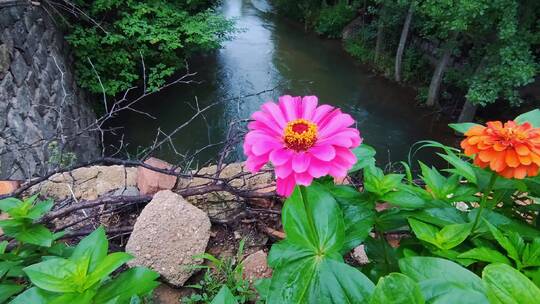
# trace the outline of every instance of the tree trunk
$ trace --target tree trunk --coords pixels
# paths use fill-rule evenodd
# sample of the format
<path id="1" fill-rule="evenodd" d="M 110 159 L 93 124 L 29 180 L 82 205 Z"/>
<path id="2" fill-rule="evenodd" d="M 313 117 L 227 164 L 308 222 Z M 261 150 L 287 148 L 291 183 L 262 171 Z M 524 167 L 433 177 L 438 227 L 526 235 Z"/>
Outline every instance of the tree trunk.
<path id="1" fill-rule="evenodd" d="M 458 119 L 458 123 L 468 122 L 472 122 L 475 116 L 478 106 L 479 105 L 474 104 L 467 100 L 464 105 Z"/>
<path id="2" fill-rule="evenodd" d="M 398 47 L 396 54 L 395 65 L 395 81 L 401 82 L 401 77 L 402 59 L 411 23 L 412 18 L 414 11 L 414 2 L 412 0 L 408 11 L 406 17 L 403 27 Z"/>
<path id="3" fill-rule="evenodd" d="M 430 84 L 426 104 L 428 106 L 434 106 L 438 104 L 438 100 L 440 88 L 445 71 L 448 64 L 449 63 L 454 46 L 453 39 L 451 39 L 447 44 L 443 50 L 443 54 L 437 65 Z"/>
<path id="4" fill-rule="evenodd" d="M 374 57 L 374 62 L 377 63 L 379 59 L 381 51 L 383 41 L 384 25 L 382 21 L 383 20 L 379 20 L 378 25 L 376 40 L 375 52 Z"/>

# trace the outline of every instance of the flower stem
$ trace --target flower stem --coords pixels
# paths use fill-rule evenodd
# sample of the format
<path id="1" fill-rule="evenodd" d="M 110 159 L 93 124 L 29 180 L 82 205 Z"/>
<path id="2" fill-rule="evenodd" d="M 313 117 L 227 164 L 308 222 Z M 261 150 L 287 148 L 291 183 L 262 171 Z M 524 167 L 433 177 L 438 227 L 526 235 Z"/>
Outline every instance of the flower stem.
<path id="1" fill-rule="evenodd" d="M 479 208 L 474 221 L 471 231 L 473 234 L 479 223 L 480 218 L 485 207 L 488 197 L 492 190 L 498 176 L 495 172 L 492 172 L 489 183 L 482 196 L 481 200 L 479 204 Z"/>

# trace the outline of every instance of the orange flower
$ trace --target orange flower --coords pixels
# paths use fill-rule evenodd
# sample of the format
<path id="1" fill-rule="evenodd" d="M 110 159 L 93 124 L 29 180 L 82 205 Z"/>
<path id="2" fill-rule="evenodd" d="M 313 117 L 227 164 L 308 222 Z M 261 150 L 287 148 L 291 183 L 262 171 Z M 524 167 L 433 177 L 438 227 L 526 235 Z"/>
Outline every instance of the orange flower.
<path id="1" fill-rule="evenodd" d="M 530 123 L 526 123 L 519 125 L 513 121 L 509 121 L 504 124 L 499 121 L 487 122 L 487 126 L 475 126 L 469 129 L 465 134 L 466 138 L 461 143 L 464 153 L 469 156 L 474 155 L 474 163 L 480 167 L 484 168 L 488 167 L 503 177 L 522 179 L 528 176 L 537 176 L 540 164 L 540 128 L 533 128 Z"/>

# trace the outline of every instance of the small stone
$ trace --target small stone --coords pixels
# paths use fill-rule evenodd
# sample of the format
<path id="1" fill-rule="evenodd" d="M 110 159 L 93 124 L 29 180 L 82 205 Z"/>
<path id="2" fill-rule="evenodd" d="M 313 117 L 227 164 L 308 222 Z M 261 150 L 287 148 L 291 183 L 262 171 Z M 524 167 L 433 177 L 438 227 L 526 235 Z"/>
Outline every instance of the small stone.
<path id="1" fill-rule="evenodd" d="M 267 254 L 263 250 L 259 250 L 245 258 L 243 262 L 244 270 L 243 277 L 251 283 L 252 283 L 259 279 L 266 278 L 270 278 L 272 274 L 272 269 L 268 266 L 267 261 Z"/>
<path id="2" fill-rule="evenodd" d="M 169 175 L 151 170 L 143 167 L 139 167 L 137 173 L 137 185 L 142 195 L 143 194 L 153 194 L 161 190 L 169 190 L 173 189 L 177 181 L 177 177 L 173 175 Z M 160 160 L 156 158 L 150 158 L 145 161 L 147 165 L 161 169 L 170 169 L 174 166 L 164 161 Z"/>
<path id="3" fill-rule="evenodd" d="M 363 245 L 359 245 L 354 249 L 352 253 L 352 257 L 361 265 L 365 265 L 370 263 L 369 259 L 365 251 L 365 246 Z"/>
<path id="4" fill-rule="evenodd" d="M 3 195 L 11 193 L 19 188 L 19 187 L 21 183 L 20 181 L 0 181 L 0 195 Z"/>
<path id="5" fill-rule="evenodd" d="M 181 304 L 180 299 L 188 295 L 189 291 L 185 289 L 176 289 L 164 284 L 162 284 L 156 288 L 153 292 L 153 304 Z"/>

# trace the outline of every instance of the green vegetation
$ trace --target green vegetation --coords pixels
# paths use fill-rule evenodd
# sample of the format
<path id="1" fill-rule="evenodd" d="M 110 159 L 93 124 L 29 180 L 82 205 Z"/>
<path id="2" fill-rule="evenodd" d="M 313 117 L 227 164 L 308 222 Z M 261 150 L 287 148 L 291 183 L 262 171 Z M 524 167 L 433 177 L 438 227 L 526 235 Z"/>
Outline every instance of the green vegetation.
<path id="1" fill-rule="evenodd" d="M 98 228 L 75 247 L 70 247 L 58 240 L 64 233 L 53 233 L 43 225 L 38 223 L 39 219 L 53 207 L 53 201 L 38 201 L 35 195 L 23 201 L 13 198 L 8 198 L 0 201 L 0 210 L 10 215 L 9 219 L 0 221 L 0 226 L 4 231 L 5 235 L 13 239 L 12 244 L 6 240 L 0 243 L 0 303 L 8 303 L 16 304 L 39 303 L 57 304 L 66 303 L 131 303 L 151 292 L 159 283 L 155 280 L 160 276 L 152 271 L 141 267 L 132 268 L 117 275 L 110 275 L 132 258 L 129 254 L 121 252 L 108 254 L 108 242 L 103 227 Z"/>
<path id="2" fill-rule="evenodd" d="M 74 48 L 77 75 L 81 86 L 95 93 L 114 95 L 136 85 L 142 84 L 145 79 L 148 91 L 154 90 L 162 86 L 168 77 L 185 67 L 185 60 L 195 52 L 205 52 L 217 49 L 234 31 L 234 22 L 225 19 L 213 10 L 214 1 L 208 0 L 186 1 L 166 1 L 162 0 L 142 1 L 130 1 L 124 0 L 104 1 L 100 0 L 86 1 L 79 0 L 74 2 L 93 19 L 99 21 L 99 26 L 89 20 L 84 19 L 74 19 L 68 27 L 67 41 Z M 143 80 L 143 66 L 146 74 Z"/>
<path id="3" fill-rule="evenodd" d="M 438 155 L 448 163 L 448 169 L 442 170 L 419 163 L 421 170 L 420 180 L 414 180 L 409 163 L 403 162 L 404 173 L 386 173 L 375 165 L 374 150 L 364 144 L 354 151 L 360 161 L 349 171 L 352 176 L 363 177 L 363 188 L 334 184 L 333 179 L 322 177 L 308 186 L 297 186 L 283 207 L 282 218 L 286 239 L 272 246 L 268 261 L 273 270 L 272 278 L 263 280 L 257 285 L 261 298 L 268 303 L 391 303 L 395 304 L 426 303 L 533 303 L 540 295 L 540 218 L 536 201 L 540 191 L 540 177 L 536 169 L 530 177 L 508 179 L 487 168 L 483 169 L 472 164 L 470 157 L 453 148 L 434 142 L 421 142 L 421 149 L 436 149 Z M 360 244 L 364 244 L 370 263 L 359 269 L 345 263 L 343 256 Z M 533 127 L 540 128 L 540 111 L 536 110 L 517 117 L 515 121 L 520 124 L 530 122 Z M 407 234 L 397 248 L 390 245 L 387 235 Z M 463 132 L 479 125 L 469 123 L 451 125 L 457 131 Z M 235 303 L 225 287 L 218 297 Z M 376 211 L 377 202 L 388 202 L 390 208 Z"/>
<path id="4" fill-rule="evenodd" d="M 345 43 L 346 49 L 363 63 L 368 64 L 385 76 L 400 82 L 406 82 L 423 89 L 425 93 L 420 99 L 429 106 L 445 105 L 445 90 L 452 89 L 460 94 L 465 104 L 459 118 L 460 122 L 472 120 L 478 106 L 485 106 L 502 100 L 510 106 L 518 106 L 524 104 L 518 93 L 518 89 L 532 82 L 539 71 L 540 21 L 540 3 L 535 1 L 499 0 L 495 1 L 457 0 L 442 1 L 432 0 L 423 1 L 411 0 L 390 1 L 386 0 L 354 1 L 284 1 L 275 0 L 278 11 L 289 17 L 302 21 L 320 34 L 330 37 L 339 37 L 342 30 L 353 18 L 358 18 L 357 30 Z"/>
<path id="5" fill-rule="evenodd" d="M 201 266 L 197 267 L 205 270 L 202 280 L 197 284 L 187 286 L 197 290 L 197 292 L 188 297 L 182 298 L 182 303 L 190 304 L 203 303 L 227 303 L 220 300 L 220 297 L 233 299 L 237 303 L 247 303 L 255 298 L 255 292 L 251 289 L 248 281 L 243 278 L 243 264 L 242 260 L 243 256 L 244 241 L 241 241 L 238 251 L 235 257 L 228 257 L 219 259 L 208 253 L 198 256 L 210 262 L 212 266 Z"/>

